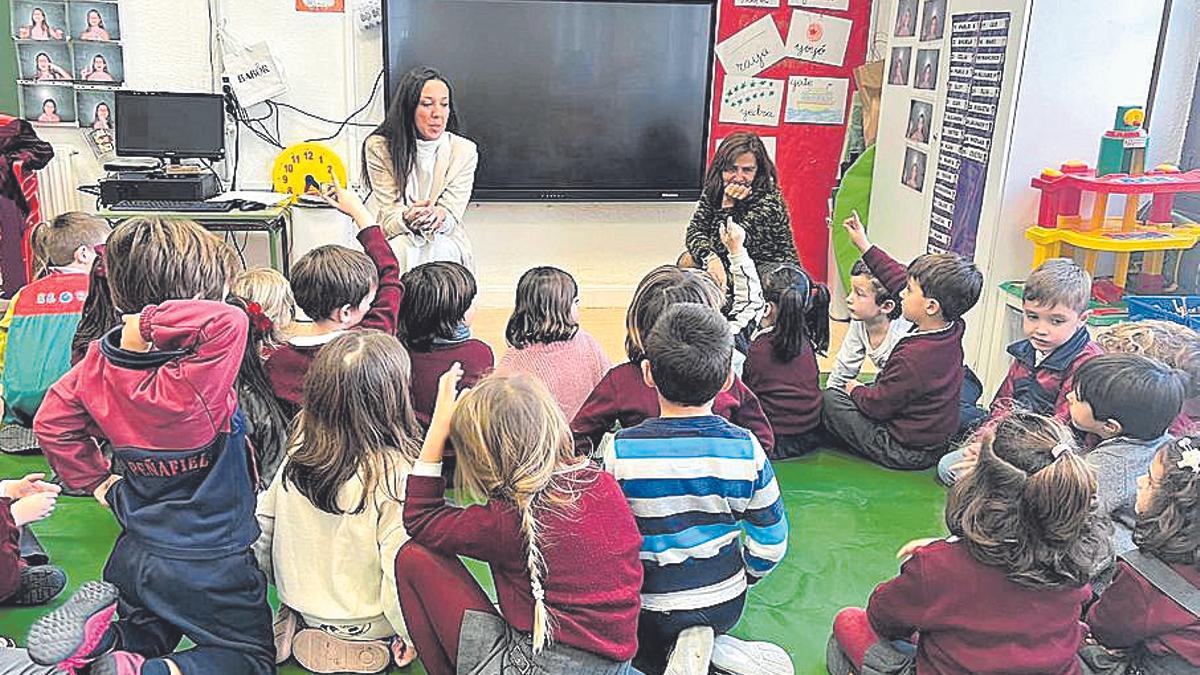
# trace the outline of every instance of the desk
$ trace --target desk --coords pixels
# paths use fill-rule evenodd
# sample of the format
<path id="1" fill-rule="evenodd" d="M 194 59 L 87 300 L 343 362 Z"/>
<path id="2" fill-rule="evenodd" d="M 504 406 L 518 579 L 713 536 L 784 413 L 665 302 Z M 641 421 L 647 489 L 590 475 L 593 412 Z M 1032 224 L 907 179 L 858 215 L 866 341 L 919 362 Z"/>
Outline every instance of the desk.
<path id="1" fill-rule="evenodd" d="M 242 211 L 235 209 L 225 212 L 117 211 L 104 208 L 97 215 L 113 224 L 132 217 L 147 217 L 195 221 L 206 229 L 215 232 L 241 233 L 260 232 L 268 234 L 271 266 L 285 275 L 289 274 L 291 249 L 290 234 L 292 223 L 292 210 L 289 204 L 270 206 L 258 211 Z"/>

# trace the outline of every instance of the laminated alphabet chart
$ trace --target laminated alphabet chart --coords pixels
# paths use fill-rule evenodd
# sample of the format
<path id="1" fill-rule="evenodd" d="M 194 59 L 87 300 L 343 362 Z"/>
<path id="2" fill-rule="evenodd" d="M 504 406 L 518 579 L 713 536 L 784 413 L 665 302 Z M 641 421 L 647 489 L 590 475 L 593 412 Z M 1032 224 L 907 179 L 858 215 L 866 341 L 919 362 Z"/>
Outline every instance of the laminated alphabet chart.
<path id="1" fill-rule="evenodd" d="M 955 14 L 952 18 L 946 104 L 940 132 L 940 144 L 935 171 L 930 229 L 927 248 L 931 252 L 954 252 L 973 259 L 995 125 L 1002 88 L 1011 17 L 1009 12 Z"/>

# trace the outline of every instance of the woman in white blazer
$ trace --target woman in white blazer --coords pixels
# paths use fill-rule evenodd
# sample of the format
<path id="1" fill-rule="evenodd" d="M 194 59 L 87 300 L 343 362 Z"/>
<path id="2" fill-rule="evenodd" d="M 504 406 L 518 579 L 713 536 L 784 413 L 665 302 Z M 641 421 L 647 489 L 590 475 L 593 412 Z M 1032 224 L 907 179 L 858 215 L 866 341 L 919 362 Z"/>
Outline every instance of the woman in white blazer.
<path id="1" fill-rule="evenodd" d="M 372 190 L 370 206 L 391 243 L 404 270 L 432 261 L 453 261 L 474 270 L 471 244 L 462 222 L 471 196 L 478 157 L 475 143 L 456 134 L 457 124 L 449 82 L 432 68 L 418 67 L 408 72 L 401 80 L 383 122 L 364 143 L 363 154 L 366 181 Z"/>

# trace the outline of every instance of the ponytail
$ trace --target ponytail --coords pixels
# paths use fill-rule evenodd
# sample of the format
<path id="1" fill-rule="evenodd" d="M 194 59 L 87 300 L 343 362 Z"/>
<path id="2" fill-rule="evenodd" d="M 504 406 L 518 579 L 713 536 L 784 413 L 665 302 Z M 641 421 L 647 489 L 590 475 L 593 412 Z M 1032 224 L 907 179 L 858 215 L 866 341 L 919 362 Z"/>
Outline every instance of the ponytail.
<path id="1" fill-rule="evenodd" d="M 83 306 L 79 322 L 72 340 L 71 351 L 71 361 L 72 365 L 83 359 L 90 343 L 103 337 L 108 331 L 122 323 L 121 315 L 114 305 L 110 292 L 107 275 L 105 247 L 102 245 L 97 247 L 97 256 L 90 273 L 88 294 Z"/>
<path id="2" fill-rule="evenodd" d="M 47 273 L 51 264 L 50 255 L 47 249 L 47 231 L 51 226 L 51 222 L 43 220 L 37 223 L 31 228 L 29 236 L 31 253 L 33 258 L 33 278 L 39 278 Z"/>
<path id="3" fill-rule="evenodd" d="M 783 264 L 767 275 L 763 283 L 763 291 L 765 300 L 775 305 L 775 324 L 770 339 L 775 358 L 787 363 L 802 354 L 807 340 L 815 352 L 823 355 L 828 348 L 830 339 L 828 314 L 830 302 L 830 292 L 824 284 L 816 284 L 803 269 L 793 264 Z"/>

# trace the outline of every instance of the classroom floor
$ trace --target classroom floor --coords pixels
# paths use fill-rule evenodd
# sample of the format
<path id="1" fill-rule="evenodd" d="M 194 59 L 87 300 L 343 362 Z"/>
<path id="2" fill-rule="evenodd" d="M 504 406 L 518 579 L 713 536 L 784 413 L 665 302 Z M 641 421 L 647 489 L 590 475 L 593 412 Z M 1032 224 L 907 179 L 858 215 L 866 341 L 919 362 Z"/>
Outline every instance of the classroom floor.
<path id="1" fill-rule="evenodd" d="M 824 674 L 824 651 L 834 613 L 845 605 L 863 605 L 875 584 L 895 575 L 899 567 L 894 553 L 910 539 L 943 533 L 944 490 L 936 484 L 932 471 L 909 473 L 889 471 L 837 452 L 823 450 L 804 458 L 774 463 L 790 525 L 789 551 L 777 570 L 751 590 L 746 613 L 732 633 L 743 638 L 766 640 L 782 645 L 791 655 L 798 674 Z M 92 499 L 63 497 L 52 518 L 33 527 L 54 561 L 66 569 L 70 577 L 69 593 L 85 581 L 98 578 L 119 528 L 111 516 Z M 595 335 L 616 363 L 622 358 L 623 312 L 616 310 L 585 310 L 581 322 Z M 59 603 L 47 607 L 0 610 L 0 635 L 14 636 L 21 643 L 31 622 Z M 484 310 L 476 320 L 475 332 L 502 353 L 504 314 Z M 14 477 L 46 468 L 42 456 L 0 456 L 0 477 Z M 306 672 L 292 664 L 279 669 L 286 675 Z M 416 666 L 395 673 L 425 673 Z M 472 566 L 477 573 L 486 576 L 483 566 Z M 837 340 L 845 330 L 835 323 Z"/>

